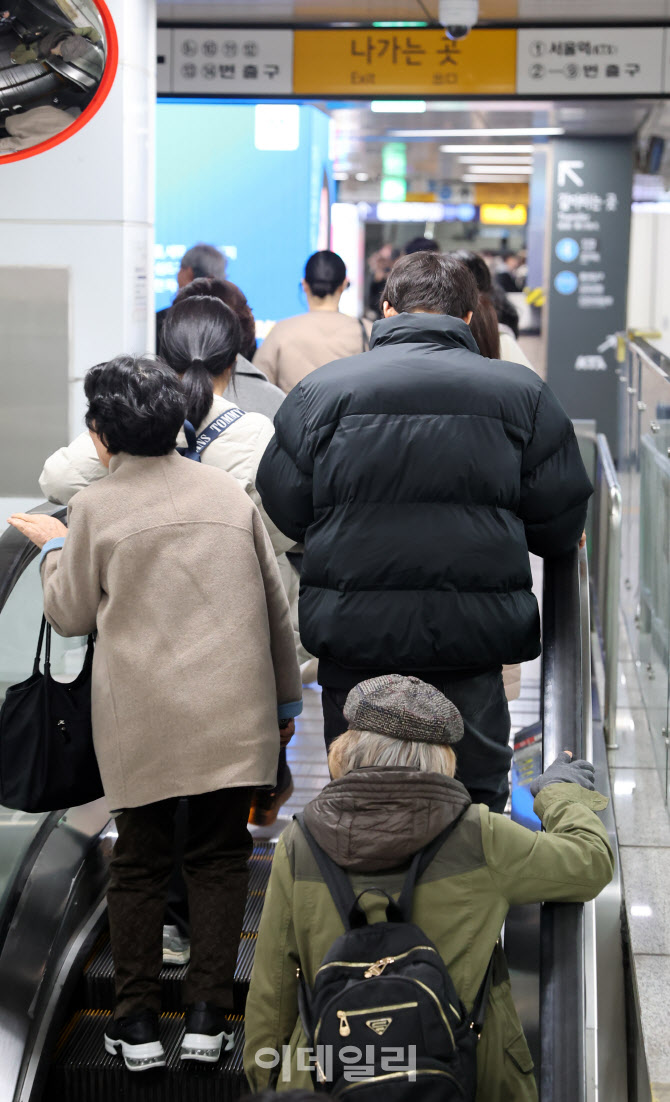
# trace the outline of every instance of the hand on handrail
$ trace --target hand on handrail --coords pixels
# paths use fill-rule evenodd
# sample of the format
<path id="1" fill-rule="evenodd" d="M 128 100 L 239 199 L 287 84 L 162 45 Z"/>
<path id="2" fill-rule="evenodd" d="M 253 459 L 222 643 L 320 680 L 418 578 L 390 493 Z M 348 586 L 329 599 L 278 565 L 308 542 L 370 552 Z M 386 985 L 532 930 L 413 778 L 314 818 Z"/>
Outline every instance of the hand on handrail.
<path id="1" fill-rule="evenodd" d="M 67 536 L 68 529 L 62 522 L 55 518 L 44 514 L 37 514 L 15 513 L 8 518 L 8 523 L 14 527 L 40 548 L 51 539 Z"/>

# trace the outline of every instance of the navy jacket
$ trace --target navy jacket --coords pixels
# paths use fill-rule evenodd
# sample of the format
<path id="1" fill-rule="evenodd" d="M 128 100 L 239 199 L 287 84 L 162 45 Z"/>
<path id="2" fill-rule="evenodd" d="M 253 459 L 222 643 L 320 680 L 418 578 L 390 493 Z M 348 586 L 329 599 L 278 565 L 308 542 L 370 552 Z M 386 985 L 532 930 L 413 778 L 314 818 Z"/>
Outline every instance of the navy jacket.
<path id="1" fill-rule="evenodd" d="M 403 314 L 374 324 L 370 352 L 328 364 L 308 375 L 291 391 L 275 417 L 276 434 L 261 462 L 256 483 L 267 512 L 282 531 L 305 545 L 300 600 L 300 633 L 304 646 L 324 663 L 361 671 L 471 672 L 531 659 L 540 652 L 540 626 L 527 551 L 546 557 L 563 553 L 576 545 L 583 530 L 591 485 L 582 462 L 572 423 L 547 384 L 522 365 L 482 358 L 466 323 L 445 315 Z"/>

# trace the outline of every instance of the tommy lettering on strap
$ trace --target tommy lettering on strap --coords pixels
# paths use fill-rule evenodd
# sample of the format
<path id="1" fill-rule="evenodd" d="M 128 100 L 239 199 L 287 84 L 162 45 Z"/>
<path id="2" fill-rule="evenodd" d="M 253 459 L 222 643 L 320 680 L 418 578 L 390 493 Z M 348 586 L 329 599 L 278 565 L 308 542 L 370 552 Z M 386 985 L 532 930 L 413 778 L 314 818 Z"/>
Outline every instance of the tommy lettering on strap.
<path id="1" fill-rule="evenodd" d="M 246 412 L 237 407 L 232 407 L 221 414 L 213 421 L 197 436 L 194 427 L 188 419 L 184 423 L 184 431 L 187 442 L 186 448 L 176 448 L 182 456 L 201 463 L 201 455 L 203 451 L 229 428 L 244 416 Z"/>

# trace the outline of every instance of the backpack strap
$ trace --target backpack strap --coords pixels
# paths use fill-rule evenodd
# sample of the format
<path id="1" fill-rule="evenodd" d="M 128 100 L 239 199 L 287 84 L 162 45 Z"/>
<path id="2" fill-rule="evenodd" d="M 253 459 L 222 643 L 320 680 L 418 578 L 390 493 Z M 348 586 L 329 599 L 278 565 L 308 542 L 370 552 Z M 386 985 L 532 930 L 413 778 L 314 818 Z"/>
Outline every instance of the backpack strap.
<path id="1" fill-rule="evenodd" d="M 232 425 L 245 415 L 245 411 L 237 407 L 231 407 L 209 424 L 200 434 L 196 435 L 194 427 L 190 421 L 184 420 L 183 429 L 187 443 L 187 447 L 178 449 L 182 456 L 191 460 L 200 461 L 200 457 L 203 451 Z"/>
<path id="2" fill-rule="evenodd" d="M 467 808 L 464 808 L 462 812 L 428 844 L 414 856 L 402 888 L 397 904 L 402 914 L 402 920 L 408 923 L 411 919 L 412 900 L 416 883 L 424 873 L 443 845 L 460 821 Z"/>
<path id="3" fill-rule="evenodd" d="M 237 407 L 233 407 L 225 411 L 214 420 L 197 436 L 196 445 L 197 454 L 200 455 L 206 448 L 226 431 L 230 427 L 245 415 L 245 411 Z"/>
<path id="4" fill-rule="evenodd" d="M 302 813 L 294 816 L 306 839 L 325 883 L 329 890 L 346 930 L 359 927 L 367 924 L 367 917 L 360 903 L 362 896 L 372 891 L 386 896 L 388 903 L 386 910 L 387 921 L 411 921 L 412 900 L 415 884 L 436 855 L 467 809 L 463 809 L 460 815 L 426 846 L 414 855 L 397 902 L 382 887 L 367 888 L 356 896 L 345 871 L 333 861 L 317 843 L 306 824 Z"/>
<path id="5" fill-rule="evenodd" d="M 304 815 L 300 813 L 294 817 L 304 835 L 324 881 L 329 890 L 346 931 L 351 929 L 351 913 L 359 905 L 348 876 L 324 851 L 318 844 L 309 830 L 304 820 Z"/>

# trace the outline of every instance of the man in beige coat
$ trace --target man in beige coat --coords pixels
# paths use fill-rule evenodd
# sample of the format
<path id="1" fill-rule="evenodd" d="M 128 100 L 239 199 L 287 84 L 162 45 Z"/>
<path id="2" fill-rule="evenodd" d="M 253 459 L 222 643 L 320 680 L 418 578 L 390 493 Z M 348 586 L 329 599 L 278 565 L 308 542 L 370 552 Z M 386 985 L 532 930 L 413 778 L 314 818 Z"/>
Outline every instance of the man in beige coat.
<path id="1" fill-rule="evenodd" d="M 86 377 L 87 421 L 100 459 L 111 473 L 75 495 L 69 505 L 68 530 L 53 518 L 18 515 L 10 520 L 42 548 L 45 614 L 58 633 L 71 637 L 98 631 L 92 678 L 93 737 L 106 797 L 117 818 L 118 838 L 112 862 L 108 901 L 117 995 L 116 1017 L 104 1036 L 107 1052 L 121 1052 L 130 1071 L 163 1065 L 165 1060 L 158 1033 L 163 910 L 173 859 L 174 813 L 180 796 L 189 797 L 189 831 L 183 863 L 192 920 L 191 966 L 184 996 L 189 1008 L 181 1057 L 216 1062 L 223 1044 L 233 1045 L 224 1015 L 232 1009 L 232 984 L 247 887 L 247 861 L 252 845 L 246 826 L 253 787 L 275 784 L 282 722 L 290 738 L 293 717 L 301 710 L 301 683 L 288 604 L 271 544 L 257 509 L 230 474 L 184 459 L 173 450 L 184 415 L 183 389 L 173 372 L 149 359 L 120 358 L 91 370 Z"/>

